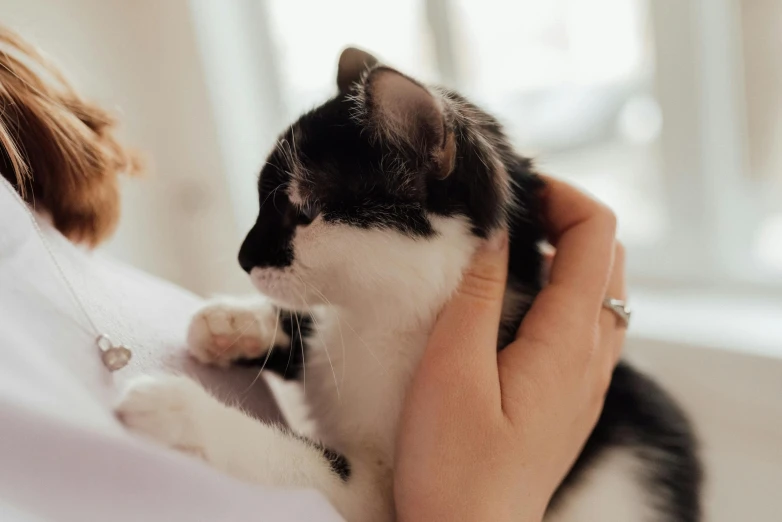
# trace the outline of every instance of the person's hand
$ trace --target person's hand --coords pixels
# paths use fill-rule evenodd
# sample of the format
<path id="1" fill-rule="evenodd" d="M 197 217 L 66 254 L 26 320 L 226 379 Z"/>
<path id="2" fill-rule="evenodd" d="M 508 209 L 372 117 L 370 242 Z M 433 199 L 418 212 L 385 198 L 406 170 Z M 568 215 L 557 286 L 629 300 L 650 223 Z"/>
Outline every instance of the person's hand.
<path id="1" fill-rule="evenodd" d="M 624 338 L 624 329 L 611 312 L 601 307 L 605 296 L 625 299 L 623 252 L 615 237 L 616 220 L 610 210 L 565 183 L 547 178 L 544 199 L 548 238 L 556 249 L 550 269 L 549 283 L 535 299 L 513 343 L 497 354 L 496 345 L 507 272 L 507 235 L 502 233 L 489 240 L 477 253 L 458 290 L 439 317 L 407 396 L 397 443 L 394 489 L 398 521 L 540 521 L 554 492 L 571 467 L 597 421 Z"/>

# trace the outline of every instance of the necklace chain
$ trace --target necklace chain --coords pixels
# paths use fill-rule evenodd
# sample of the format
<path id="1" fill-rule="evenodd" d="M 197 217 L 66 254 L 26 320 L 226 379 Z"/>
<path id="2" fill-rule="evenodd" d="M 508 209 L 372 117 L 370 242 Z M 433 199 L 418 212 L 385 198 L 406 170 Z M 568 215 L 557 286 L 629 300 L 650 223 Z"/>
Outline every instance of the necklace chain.
<path id="1" fill-rule="evenodd" d="M 15 189 L 5 177 L 0 177 L 7 189 L 20 204 L 27 214 L 40 240 L 47 252 L 50 259 L 53 263 L 72 298 L 90 325 L 96 338 L 95 343 L 101 352 L 101 357 L 104 364 L 110 371 L 119 370 L 127 364 L 132 356 L 132 352 L 127 347 L 120 345 L 115 345 L 105 333 L 101 333 L 78 294 L 50 246 L 33 213 Z"/>

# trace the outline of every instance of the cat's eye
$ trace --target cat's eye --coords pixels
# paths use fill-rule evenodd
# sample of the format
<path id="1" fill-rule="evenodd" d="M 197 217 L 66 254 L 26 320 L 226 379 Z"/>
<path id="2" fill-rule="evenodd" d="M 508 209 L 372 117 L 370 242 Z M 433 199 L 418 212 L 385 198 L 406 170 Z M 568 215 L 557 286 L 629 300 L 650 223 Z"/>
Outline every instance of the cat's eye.
<path id="1" fill-rule="evenodd" d="M 304 226 L 308 225 L 314 221 L 321 211 L 320 206 L 314 203 L 306 203 L 301 207 L 299 208 L 297 220 L 297 224 Z"/>

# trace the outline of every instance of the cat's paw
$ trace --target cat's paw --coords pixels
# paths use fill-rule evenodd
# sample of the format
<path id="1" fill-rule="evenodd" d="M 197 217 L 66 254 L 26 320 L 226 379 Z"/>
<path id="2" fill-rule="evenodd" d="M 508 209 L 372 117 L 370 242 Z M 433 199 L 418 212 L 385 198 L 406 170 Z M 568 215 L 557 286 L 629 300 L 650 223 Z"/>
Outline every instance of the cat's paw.
<path id="1" fill-rule="evenodd" d="M 115 409 L 116 417 L 131 431 L 170 448 L 197 455 L 206 459 L 206 448 L 204 442 L 203 427 L 208 424 L 208 416 L 218 402 L 199 385 L 188 378 L 176 376 L 162 376 L 160 377 L 141 377 L 133 380 L 125 391 Z"/>
<path id="2" fill-rule="evenodd" d="M 190 354 L 201 363 L 223 367 L 227 367 L 238 359 L 252 359 L 264 356 L 273 347 L 290 341 L 278 323 L 279 316 L 269 303 L 246 303 L 227 301 L 215 301 L 202 308 L 192 319 L 188 330 L 187 339 Z"/>

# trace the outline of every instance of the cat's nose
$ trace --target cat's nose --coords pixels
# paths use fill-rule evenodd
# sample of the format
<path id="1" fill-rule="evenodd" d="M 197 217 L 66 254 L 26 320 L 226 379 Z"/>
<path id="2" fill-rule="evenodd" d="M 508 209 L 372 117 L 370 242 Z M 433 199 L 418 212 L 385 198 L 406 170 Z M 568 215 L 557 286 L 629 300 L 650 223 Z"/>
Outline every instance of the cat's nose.
<path id="1" fill-rule="evenodd" d="M 249 274 L 253 268 L 254 264 L 250 258 L 246 254 L 243 249 L 241 249 L 238 258 L 239 263 L 242 269 Z"/>
<path id="2" fill-rule="evenodd" d="M 256 255 L 255 235 L 256 227 L 255 225 L 247 235 L 240 248 L 238 259 L 240 265 L 243 270 L 249 274 L 253 268 L 257 265 Z"/>
<path id="3" fill-rule="evenodd" d="M 239 251 L 238 258 L 239 263 L 243 270 L 249 274 L 253 268 L 273 268 L 280 269 L 291 266 L 293 259 L 293 247 L 292 243 L 294 231 L 280 226 L 278 222 L 268 219 L 264 220 L 258 220 L 248 233 Z"/>

